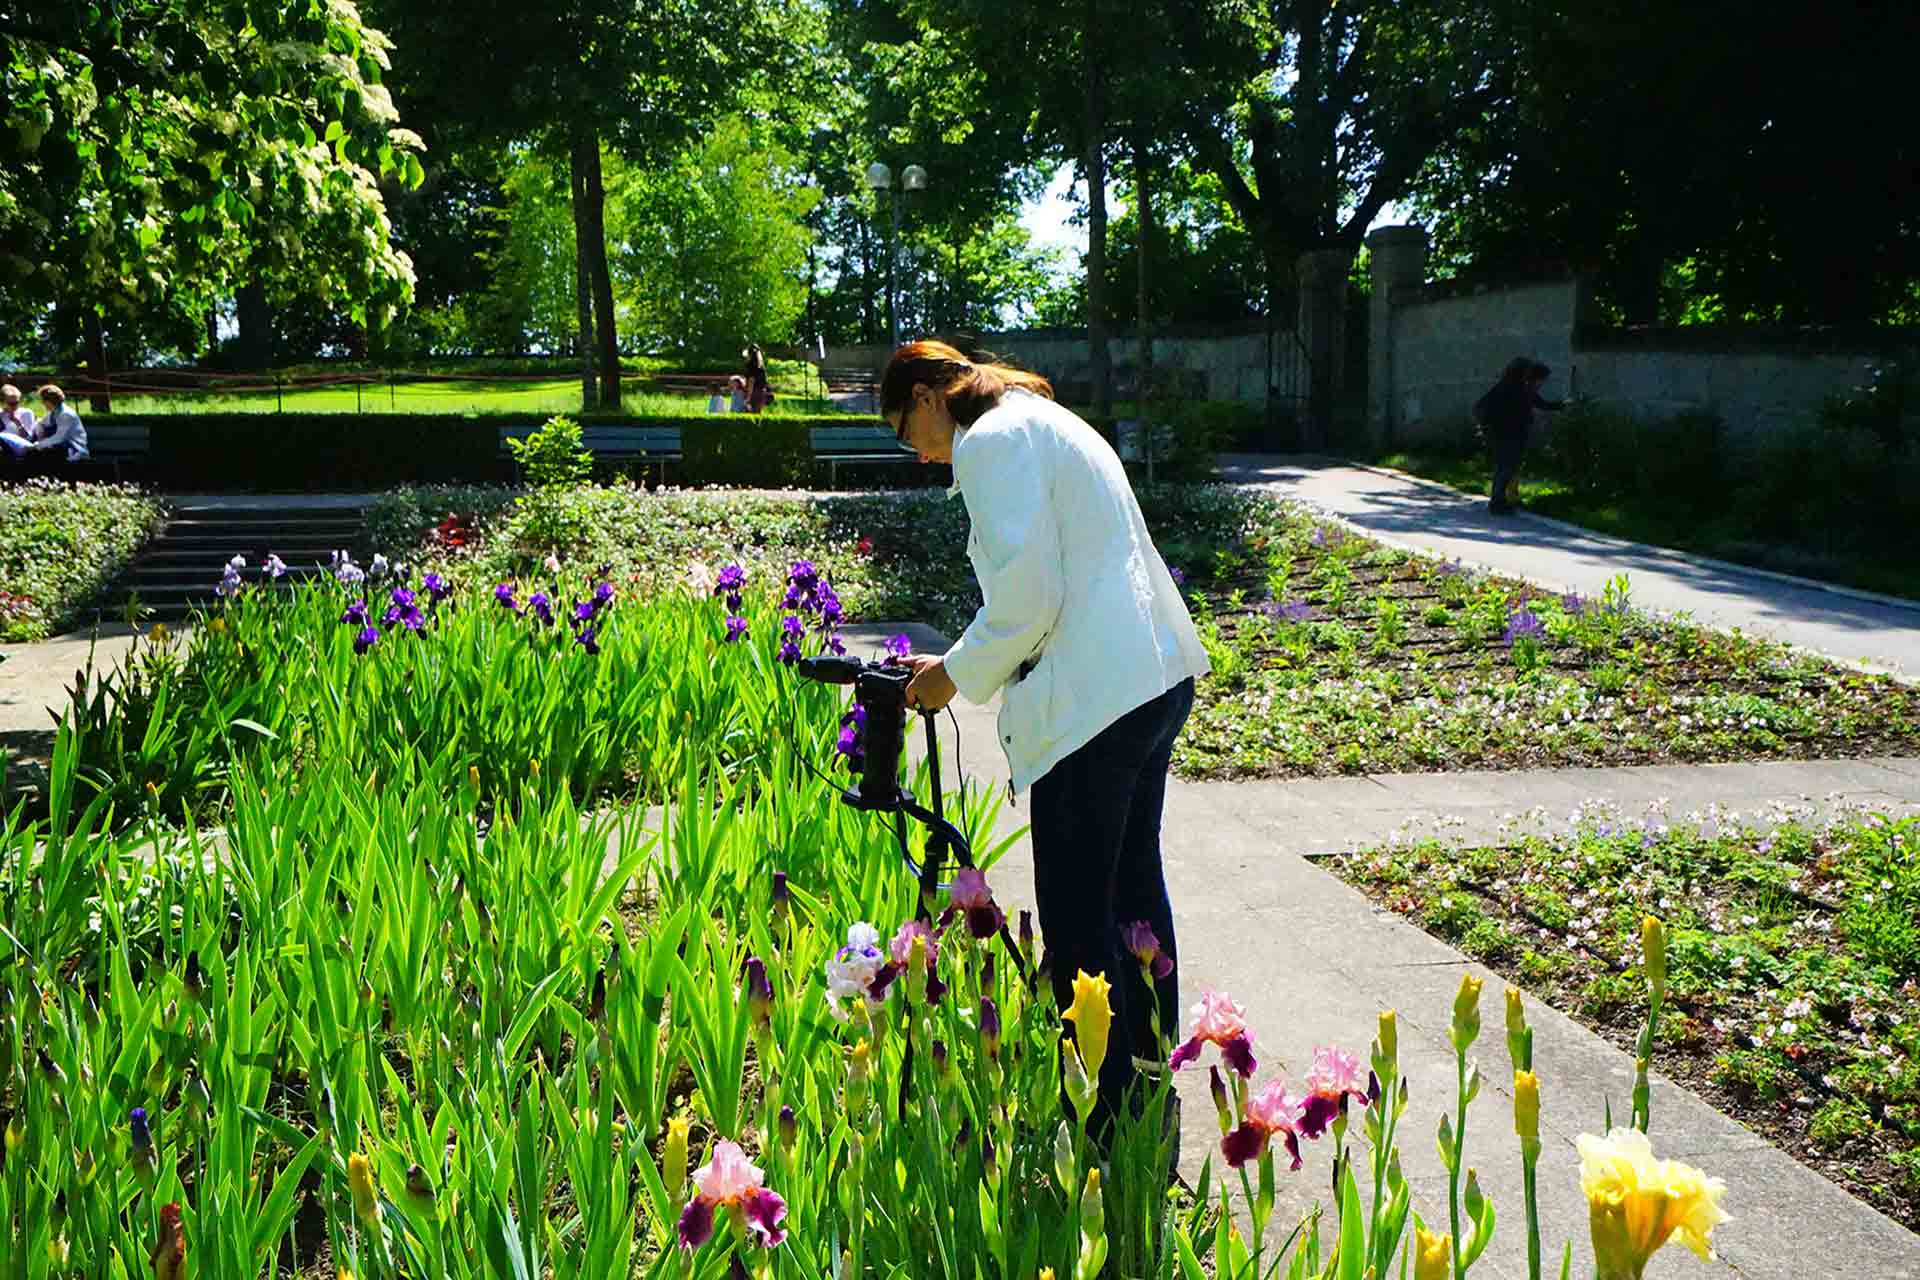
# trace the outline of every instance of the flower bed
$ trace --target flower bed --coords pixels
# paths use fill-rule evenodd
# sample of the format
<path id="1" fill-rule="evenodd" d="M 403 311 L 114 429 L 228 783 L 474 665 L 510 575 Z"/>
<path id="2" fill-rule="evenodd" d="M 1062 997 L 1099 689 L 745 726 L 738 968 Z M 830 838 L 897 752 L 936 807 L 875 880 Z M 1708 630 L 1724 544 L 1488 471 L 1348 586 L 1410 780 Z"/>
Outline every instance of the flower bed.
<path id="1" fill-rule="evenodd" d="M 1599 598 L 1558 594 L 1382 546 L 1277 504 L 1253 503 L 1237 539 L 1214 548 L 1162 541 L 1163 551 L 1186 573 L 1189 599 L 1214 664 L 1175 759 L 1189 776 L 1238 777 L 1780 758 L 1828 758 L 1912 750 L 1920 741 L 1920 691 L 1765 642 L 1634 611 L 1624 574 Z"/>
<path id="2" fill-rule="evenodd" d="M 1566 597 L 1386 548 L 1273 499 L 1216 486 L 1160 486 L 1141 490 L 1142 506 L 1168 563 L 1181 575 L 1213 664 L 1174 760 L 1181 775 L 1206 778 L 1841 756 L 1912 750 L 1920 743 L 1920 692 L 1769 643 L 1653 617 L 1632 609 L 1624 580 L 1599 599 Z M 980 602 L 967 560 L 964 504 L 928 493 L 808 500 L 739 495 L 650 495 L 622 489 L 584 489 L 566 498 L 579 559 L 610 562 L 637 590 L 660 590 L 695 564 L 735 559 L 772 568 L 807 554 L 830 574 L 852 619 L 921 620 L 957 636 Z M 398 493 L 376 510 L 372 528 L 388 547 L 423 544 L 435 522 L 459 511 L 478 531 L 456 552 L 487 574 L 511 573 L 549 550 L 527 536 L 528 516 L 507 510 L 504 491 L 426 491 Z"/>
<path id="3" fill-rule="evenodd" d="M 1920 821 L 1851 812 L 1822 825 L 1783 809 L 1756 827 L 1731 814 L 1710 814 L 1698 828 L 1669 827 L 1660 812 L 1630 819 L 1590 811 L 1563 833 L 1465 849 L 1431 839 L 1342 856 L 1326 864 L 1383 904 L 1447 939 L 1624 1046 L 1634 1037 L 1638 987 L 1626 970 L 1635 958 L 1640 914 L 1651 909 L 1669 918 L 1670 1013 L 1657 1044 L 1662 1069 L 1909 1227 L 1920 1227 L 1920 861 Z"/>
<path id="4" fill-rule="evenodd" d="M 78 610 L 104 588 L 146 540 L 157 534 L 164 523 L 164 504 L 132 485 L 77 484 L 38 477 L 0 491 L 0 641 L 40 640 L 70 626 Z"/>

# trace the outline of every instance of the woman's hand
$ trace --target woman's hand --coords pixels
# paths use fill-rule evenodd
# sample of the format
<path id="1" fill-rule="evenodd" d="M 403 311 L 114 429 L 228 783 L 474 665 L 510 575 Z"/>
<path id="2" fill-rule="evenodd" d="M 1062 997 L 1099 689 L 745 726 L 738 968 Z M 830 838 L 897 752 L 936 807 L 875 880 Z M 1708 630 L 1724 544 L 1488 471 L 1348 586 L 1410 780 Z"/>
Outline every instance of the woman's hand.
<path id="1" fill-rule="evenodd" d="M 937 712 L 946 706 L 957 694 L 957 688 L 947 673 L 942 659 L 929 655 L 913 655 L 904 659 L 904 663 L 915 672 L 906 689 L 906 703 L 911 708 Z"/>

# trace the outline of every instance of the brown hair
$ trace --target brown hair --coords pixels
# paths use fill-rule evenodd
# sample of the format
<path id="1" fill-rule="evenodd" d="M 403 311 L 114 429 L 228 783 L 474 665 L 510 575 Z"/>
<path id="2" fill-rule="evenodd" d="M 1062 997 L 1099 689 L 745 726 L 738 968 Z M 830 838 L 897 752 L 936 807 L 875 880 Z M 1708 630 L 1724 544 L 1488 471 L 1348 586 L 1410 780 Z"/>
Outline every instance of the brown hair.
<path id="1" fill-rule="evenodd" d="M 921 340 L 901 346 L 891 357 L 880 384 L 880 406 L 883 417 L 907 406 L 915 385 L 924 385 L 943 396 L 956 423 L 968 427 L 997 403 L 1009 388 L 1018 388 L 1052 400 L 1053 388 L 1044 376 L 1000 363 L 971 361 L 956 348 L 936 340 Z"/>
<path id="2" fill-rule="evenodd" d="M 49 383 L 39 388 L 38 395 L 42 400 L 50 400 L 57 404 L 64 404 L 66 397 L 61 388 L 56 385 Z"/>

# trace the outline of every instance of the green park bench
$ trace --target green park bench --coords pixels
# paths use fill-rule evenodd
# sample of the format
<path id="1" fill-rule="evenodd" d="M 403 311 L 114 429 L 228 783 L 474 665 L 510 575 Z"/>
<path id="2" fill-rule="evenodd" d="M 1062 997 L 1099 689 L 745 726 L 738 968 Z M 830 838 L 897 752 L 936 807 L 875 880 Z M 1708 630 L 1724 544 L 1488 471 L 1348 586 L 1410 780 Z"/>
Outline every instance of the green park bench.
<path id="1" fill-rule="evenodd" d="M 899 444 L 892 430 L 883 426 L 813 427 L 810 432 L 812 451 L 817 462 L 827 462 L 830 472 L 830 483 L 837 487 L 837 470 L 840 465 L 871 464 L 895 464 L 911 460 L 917 455 Z"/>
<path id="2" fill-rule="evenodd" d="M 123 466 L 144 460 L 150 452 L 150 428 L 144 425 L 99 424 L 87 426 L 88 457 L 69 462 L 61 451 L 57 457 L 48 457 L 47 452 L 31 455 L 31 473 L 78 479 L 109 475 L 114 483 L 121 481 Z"/>
<path id="3" fill-rule="evenodd" d="M 646 465 L 659 464 L 662 483 L 664 481 L 666 463 L 682 459 L 682 431 L 677 427 L 588 424 L 581 428 L 582 446 L 597 459 L 616 461 L 638 461 Z M 515 483 L 520 480 L 518 459 L 508 447 L 509 439 L 524 439 L 537 430 L 537 425 L 504 427 L 500 429 L 499 449 L 501 456 L 513 461 Z"/>

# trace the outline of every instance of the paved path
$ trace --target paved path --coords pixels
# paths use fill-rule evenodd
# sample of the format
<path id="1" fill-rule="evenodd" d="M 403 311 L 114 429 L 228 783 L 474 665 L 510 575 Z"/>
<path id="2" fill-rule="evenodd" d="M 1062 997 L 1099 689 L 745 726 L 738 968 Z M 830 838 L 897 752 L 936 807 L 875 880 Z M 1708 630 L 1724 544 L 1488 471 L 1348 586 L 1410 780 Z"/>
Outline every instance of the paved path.
<path id="1" fill-rule="evenodd" d="M 1486 512 L 1484 499 L 1393 472 L 1312 458 L 1271 455 L 1222 455 L 1220 475 L 1307 502 L 1388 543 L 1454 558 L 1553 588 L 1597 595 L 1614 575 L 1628 573 L 1634 603 L 1663 613 L 1689 612 L 1698 620 L 1778 639 L 1808 649 L 1920 680 L 1920 604 L 1824 586 L 1619 539 L 1532 515 L 1496 518 Z"/>
<path id="2" fill-rule="evenodd" d="M 1464 970 L 1484 979 L 1482 1038 L 1474 1048 L 1488 1079 L 1470 1110 L 1468 1152 L 1500 1214 L 1494 1244 L 1473 1274 L 1489 1280 L 1517 1280 L 1525 1275 L 1524 1217 L 1502 1021 L 1503 979 L 1372 902 L 1313 863 L 1309 856 L 1381 844 L 1397 830 L 1432 831 L 1440 819 L 1462 840 L 1499 840 L 1509 820 L 1553 829 L 1578 806 L 1600 800 L 1635 816 L 1663 798 L 1673 822 L 1714 805 L 1754 817 L 1776 803 L 1826 812 L 1846 803 L 1893 811 L 1920 811 L 1920 759 L 1427 774 L 1247 783 L 1170 783 L 1163 852 L 1182 943 L 1182 1002 L 1190 1005 L 1207 986 L 1229 992 L 1247 1008 L 1263 1067 L 1284 1064 L 1297 1079 L 1318 1044 L 1339 1044 L 1364 1054 L 1380 1008 L 1398 1009 L 1402 1059 L 1412 1092 L 1399 1143 L 1418 1209 L 1429 1223 L 1446 1220 L 1446 1179 L 1432 1140 L 1440 1115 L 1453 1107 L 1453 1056 L 1447 1036 L 1452 1000 Z M 1657 1257 L 1648 1276 L 1801 1280 L 1853 1270 L 1891 1280 L 1920 1280 L 1920 1239 L 1679 1086 L 1657 1078 L 1652 1098 L 1656 1150 L 1726 1179 L 1731 1221 L 1716 1235 L 1722 1261 L 1708 1268 L 1674 1245 Z M 1572 1020 L 1529 1000 L 1544 1101 L 1540 1188 L 1550 1275 L 1564 1240 L 1575 1242 L 1575 1275 L 1591 1275 L 1585 1202 L 1579 1190 L 1575 1135 L 1600 1130 L 1606 1102 L 1621 1114 L 1633 1085 L 1631 1058 Z M 974 784 L 1004 788 L 1007 765 L 995 747 L 993 708 L 954 703 L 964 765 Z M 1184 1108 L 1182 1168 L 1192 1178 L 1219 1140 L 1203 1070 L 1177 1077 Z M 1327 1198 L 1332 1155 L 1324 1142 L 1309 1145 L 1305 1169 L 1280 1181 L 1281 1220 Z M 990 877 L 1004 907 L 1032 906 L 1032 849 L 1023 835 Z M 917 650 L 938 652 L 945 640 L 929 628 L 907 627 Z M 849 644 L 862 653 L 892 628 L 849 629 Z M 1003 826 L 1025 823 L 1024 803 L 1002 811 Z M 950 749 L 944 752 L 950 786 L 957 781 Z M 943 742 L 951 746 L 954 726 L 942 717 Z"/>
<path id="3" fill-rule="evenodd" d="M 89 666 L 98 671 L 111 670 L 134 645 L 134 634 L 121 622 L 101 625 L 97 641 L 90 633 L 75 633 L 41 641 L 0 645 L 0 735 L 54 730 L 53 713 L 66 709 L 75 672 Z"/>

